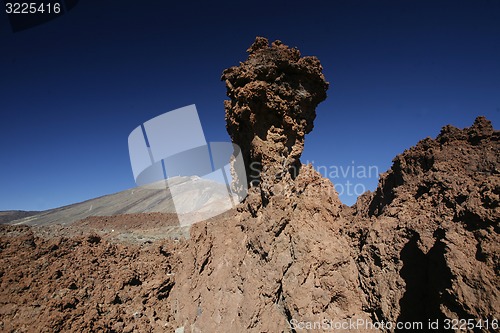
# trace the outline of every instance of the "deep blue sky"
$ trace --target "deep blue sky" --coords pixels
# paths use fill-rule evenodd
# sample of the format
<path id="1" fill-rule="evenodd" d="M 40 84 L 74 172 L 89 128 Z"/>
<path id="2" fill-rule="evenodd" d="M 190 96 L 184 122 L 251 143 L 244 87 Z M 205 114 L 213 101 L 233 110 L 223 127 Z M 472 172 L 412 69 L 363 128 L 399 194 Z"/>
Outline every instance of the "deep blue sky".
<path id="1" fill-rule="evenodd" d="M 450 123 L 458 127 L 470 126 L 477 115 L 486 115 L 497 129 L 500 122 L 500 0 L 443 1 L 437 0 L 359 1 L 355 0 L 315 2 L 264 1 L 218 3 L 214 1 L 171 3 L 159 1 L 81 1 L 74 9 L 61 17 L 37 27 L 16 33 L 11 32 L 5 13 L 0 14 L 0 110 L 1 117 L 0 146 L 0 209 L 44 210 L 135 187 L 128 155 L 127 139 L 130 132 L 141 123 L 167 111 L 193 103 L 197 105 L 207 141 L 228 141 L 224 119 L 225 86 L 219 79 L 224 69 L 246 59 L 245 51 L 257 36 L 279 39 L 288 45 L 298 47 L 304 55 L 316 55 L 323 65 L 326 78 L 331 83 L 328 99 L 318 107 L 314 131 L 308 135 L 302 161 L 313 161 L 323 169 L 376 166 L 381 173 L 389 168 L 393 157 L 427 136 L 435 137 L 442 126 Z M 333 182 L 345 186 L 346 181 L 374 190 L 377 180 L 373 173 L 369 179 L 333 178 Z M 356 198 L 345 194 L 340 197 L 346 204 L 352 204 Z"/>

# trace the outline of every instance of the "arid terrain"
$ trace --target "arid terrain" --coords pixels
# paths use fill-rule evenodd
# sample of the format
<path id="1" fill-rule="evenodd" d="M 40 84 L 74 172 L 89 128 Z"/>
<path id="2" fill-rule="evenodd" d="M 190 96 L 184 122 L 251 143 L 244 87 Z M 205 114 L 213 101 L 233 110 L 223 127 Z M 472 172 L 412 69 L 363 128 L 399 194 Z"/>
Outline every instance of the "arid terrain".
<path id="1" fill-rule="evenodd" d="M 392 167 L 381 175 L 377 189 L 362 195 L 353 207 L 341 203 L 332 183 L 300 160 L 306 134 L 312 131 L 316 105 L 325 99 L 328 87 L 318 58 L 305 56 L 278 41 L 270 45 L 266 39 L 259 37 L 249 49 L 249 59 L 223 72 L 229 98 L 225 105 L 227 128 L 232 140 L 241 147 L 245 163 L 258 162 L 259 173 L 248 173 L 245 181 L 252 185 L 245 200 L 235 209 L 187 228 L 179 227 L 175 214 L 156 212 L 92 216 L 67 224 L 45 222 L 39 225 L 27 225 L 18 219 L 0 225 L 0 332 L 337 332 L 400 331 L 397 323 L 417 325 L 410 328 L 430 331 L 429 323 L 437 323 L 436 332 L 460 331 L 453 321 L 465 320 L 467 332 L 497 332 L 500 315 L 500 134 L 487 119 L 479 116 L 469 128 L 460 129 L 447 124 L 436 138 L 425 138 L 394 158 Z"/>

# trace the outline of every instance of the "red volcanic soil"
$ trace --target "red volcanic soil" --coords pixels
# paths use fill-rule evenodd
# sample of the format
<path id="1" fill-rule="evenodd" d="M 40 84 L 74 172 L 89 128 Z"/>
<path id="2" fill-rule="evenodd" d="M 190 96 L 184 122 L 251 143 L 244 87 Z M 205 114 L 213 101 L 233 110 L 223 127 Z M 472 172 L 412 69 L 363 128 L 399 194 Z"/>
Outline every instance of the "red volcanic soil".
<path id="1" fill-rule="evenodd" d="M 171 331 L 171 309 L 166 301 L 173 283 L 172 271 L 177 261 L 176 254 L 177 243 L 171 240 L 147 245 L 113 243 L 94 233 L 83 236 L 75 236 L 71 237 L 59 236 L 48 238 L 37 237 L 29 227 L 15 226 L 2 226 L 0 230 L 1 257 L 0 262 L 0 329 L 4 332 L 56 332 L 60 331 L 81 332 L 158 332 Z"/>
<path id="2" fill-rule="evenodd" d="M 497 332 L 500 315 L 500 134 L 485 117 L 478 117 L 470 128 L 461 129 L 446 125 L 435 139 L 424 139 L 395 158 L 391 169 L 381 175 L 377 191 L 363 194 L 352 208 L 341 203 L 332 183 L 308 165 L 297 165 L 304 143 L 304 134 L 312 129 L 316 104 L 321 102 L 326 86 L 318 59 L 304 57 L 279 42 L 270 45 L 260 37 L 249 50 L 249 59 L 224 73 L 230 101 L 225 104 L 228 129 L 236 144 L 241 144 L 246 161 L 256 159 L 262 164 L 262 178 L 252 174 L 247 181 L 255 181 L 246 198 L 237 208 L 186 229 L 179 227 L 175 215 L 158 213 L 92 217 L 70 225 L 51 225 L 35 227 L 0 225 L 0 331 L 6 332 L 297 332 L 315 322 L 348 327 L 348 331 L 367 332 L 367 324 L 377 324 L 385 332 L 394 332 L 396 323 L 421 323 L 425 329 L 430 321 L 439 325 L 435 332 L 447 331 L 446 323 L 462 320 L 475 325 L 473 332 Z M 246 127 L 254 132 L 250 137 L 243 132 Z M 352 329 L 351 322 L 364 324 Z"/>

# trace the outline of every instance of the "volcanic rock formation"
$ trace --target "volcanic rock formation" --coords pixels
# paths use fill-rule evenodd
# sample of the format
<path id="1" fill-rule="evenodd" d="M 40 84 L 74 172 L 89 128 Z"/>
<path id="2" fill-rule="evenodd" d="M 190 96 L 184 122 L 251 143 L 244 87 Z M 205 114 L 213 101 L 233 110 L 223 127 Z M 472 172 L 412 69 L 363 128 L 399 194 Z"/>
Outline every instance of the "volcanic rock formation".
<path id="1" fill-rule="evenodd" d="M 260 183 L 238 207 L 219 216 L 192 226 L 189 239 L 169 239 L 163 224 L 173 223 L 170 214 L 141 214 L 91 218 L 65 226 L 0 226 L 0 330 L 8 332 L 236 332 L 317 332 L 323 330 L 341 332 L 368 332 L 375 325 L 382 332 L 397 332 L 397 322 L 425 331 L 430 321 L 439 323 L 436 332 L 447 331 L 446 320 L 468 320 L 476 326 L 470 332 L 497 332 L 500 316 L 500 135 L 485 118 L 479 116 L 470 128 L 460 129 L 446 125 L 436 139 L 426 138 L 396 157 L 390 170 L 382 174 L 376 191 L 363 194 L 352 208 L 342 205 L 331 181 L 324 178 L 309 165 L 293 168 L 299 161 L 305 133 L 311 130 L 315 105 L 325 97 L 326 87 L 318 60 L 299 57 L 299 52 L 276 42 L 269 47 L 266 39 L 258 38 L 251 48 L 249 60 L 224 72 L 232 100 L 226 103 L 228 130 L 246 155 L 247 169 L 255 161 L 262 163 Z M 269 75 L 279 82 L 265 79 Z"/>
<path id="2" fill-rule="evenodd" d="M 258 36 L 254 43 L 247 51 L 249 55 L 248 59 L 239 65 L 225 70 L 221 79 L 225 81 L 230 100 L 225 102 L 227 130 L 233 142 L 240 146 L 246 167 L 248 182 L 254 185 L 259 184 L 264 205 L 270 197 L 283 187 L 274 188 L 274 184 L 290 182 L 296 176 L 301 165 L 299 160 L 304 147 L 304 136 L 313 129 L 313 122 L 316 116 L 315 109 L 318 104 L 325 99 L 328 85 L 322 73 L 322 66 L 316 57 L 301 57 L 299 50 L 287 46 L 278 41 L 273 42 L 270 46 L 268 40 Z"/>
<path id="3" fill-rule="evenodd" d="M 426 138 L 394 159 L 392 168 L 381 177 L 377 190 L 358 200 L 352 228 L 358 236 L 352 237 L 354 249 L 358 249 L 358 264 L 361 283 L 370 305 L 379 320 L 420 321 L 450 318 L 498 319 L 500 302 L 500 240 L 499 234 L 500 210 L 500 132 L 494 130 L 491 123 L 483 117 L 478 117 L 470 128 L 461 130 L 449 125 L 444 127 L 436 139 Z"/>

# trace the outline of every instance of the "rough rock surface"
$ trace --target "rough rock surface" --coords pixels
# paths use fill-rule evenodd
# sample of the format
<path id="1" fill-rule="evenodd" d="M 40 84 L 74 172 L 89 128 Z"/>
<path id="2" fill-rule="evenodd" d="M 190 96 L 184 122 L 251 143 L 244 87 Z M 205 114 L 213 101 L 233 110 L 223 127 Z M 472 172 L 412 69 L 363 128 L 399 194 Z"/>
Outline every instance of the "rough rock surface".
<path id="1" fill-rule="evenodd" d="M 245 124 L 257 137 L 265 119 L 252 114 L 268 107 L 243 109 L 237 102 L 234 106 L 235 115 L 227 108 L 228 128 L 250 158 L 260 158 L 266 176 L 238 208 L 191 227 L 189 240 L 172 231 L 174 218 L 167 214 L 144 214 L 91 218 L 66 226 L 38 227 L 0 226 L 0 332 L 25 332 L 317 332 L 321 329 L 301 329 L 293 323 L 302 322 L 336 324 L 365 323 L 333 331 L 366 332 L 368 323 L 417 322 L 426 328 L 429 320 L 439 320 L 439 332 L 444 331 L 444 319 L 489 320 L 489 326 L 475 327 L 474 332 L 495 332 L 494 320 L 500 319 L 500 240 L 499 236 L 500 206 L 500 135 L 484 117 L 478 117 L 472 127 L 461 130 L 447 125 L 436 139 L 425 139 L 395 158 L 392 168 L 382 175 L 376 192 L 363 194 L 352 208 L 342 205 L 330 181 L 321 177 L 310 165 L 303 166 L 292 176 L 288 167 L 297 162 L 304 139 L 291 130 L 293 143 L 288 146 L 272 136 L 296 121 L 276 123 L 268 128 L 265 136 L 247 142 L 238 124 Z M 279 43 L 269 47 L 266 40 L 258 39 L 250 49 L 251 55 L 271 49 L 288 54 L 297 54 Z M 240 87 L 245 101 L 254 78 Z M 278 153 L 286 151 L 287 168 L 277 162 Z M 276 181 L 270 176 L 279 170 L 285 175 Z M 278 87 L 266 82 L 271 97 Z M 399 331 L 386 325 L 379 330 L 386 332 Z M 313 113 L 305 121 L 312 126 Z M 290 62 L 301 61 L 295 56 Z"/>
<path id="2" fill-rule="evenodd" d="M 239 214 L 211 223 L 200 223 L 193 226 L 191 243 L 186 249 L 177 277 L 185 283 L 175 285 L 172 291 L 171 300 L 180 307 L 175 320 L 195 332 L 290 332 L 289 323 L 292 319 L 302 321 L 319 321 L 326 317 L 346 321 L 350 318 L 370 319 L 369 312 L 362 310 L 366 304 L 363 292 L 359 285 L 355 255 L 349 245 L 347 237 L 342 234 L 342 206 L 330 181 L 324 179 L 309 166 L 304 166 L 294 182 L 292 191 L 288 195 L 272 196 L 266 208 L 259 211 L 256 218 L 245 208 Z"/>
<path id="3" fill-rule="evenodd" d="M 444 128 L 435 140 L 427 138 L 394 159 L 392 169 L 382 175 L 377 190 L 358 200 L 352 229 L 358 253 L 360 281 L 378 320 L 405 321 L 452 318 L 468 318 L 498 319 L 500 304 L 500 242 L 499 234 L 500 208 L 500 132 L 494 130 L 491 123 L 483 117 L 478 117 L 472 127 L 461 130 L 449 125 Z"/>
<path id="4" fill-rule="evenodd" d="M 230 98 L 225 104 L 227 130 L 233 142 L 240 146 L 246 167 L 248 183 L 259 184 L 264 205 L 267 203 L 268 198 L 276 193 L 275 184 L 292 181 L 301 165 L 299 160 L 304 147 L 304 136 L 313 129 L 313 122 L 316 116 L 315 109 L 318 104 L 325 99 L 328 85 L 322 73 L 322 67 L 316 56 L 301 57 L 299 50 L 287 46 L 276 40 L 270 46 L 267 39 L 259 37 L 248 50 L 249 56 L 247 60 L 239 65 L 225 70 L 221 79 L 225 81 L 227 88 L 227 94 Z"/>
<path id="5" fill-rule="evenodd" d="M 0 331 L 5 332 L 158 332 L 173 331 L 170 306 L 166 300 L 174 283 L 173 271 L 177 262 L 175 250 L 177 243 L 170 241 L 159 241 L 152 245 L 142 246 L 135 244 L 115 244 L 92 232 L 85 235 L 67 238 L 63 236 L 45 238 L 34 235 L 33 230 L 25 226 L 2 226 L 0 236 Z"/>

